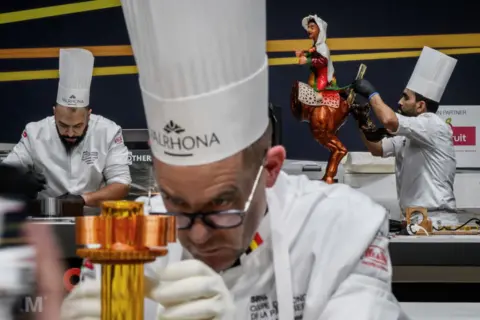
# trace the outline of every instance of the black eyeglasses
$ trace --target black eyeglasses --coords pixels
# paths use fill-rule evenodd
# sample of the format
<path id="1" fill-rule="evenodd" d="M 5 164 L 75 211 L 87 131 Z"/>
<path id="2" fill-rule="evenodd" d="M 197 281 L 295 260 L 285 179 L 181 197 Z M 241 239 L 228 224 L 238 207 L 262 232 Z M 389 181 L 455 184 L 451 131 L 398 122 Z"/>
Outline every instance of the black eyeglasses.
<path id="1" fill-rule="evenodd" d="M 180 213 L 176 212 L 156 213 L 149 213 L 152 215 L 167 215 L 176 217 L 176 221 L 177 229 L 182 230 L 190 229 L 198 218 L 206 225 L 214 229 L 226 229 L 238 227 L 243 223 L 245 215 L 249 210 L 252 200 L 260 179 L 263 168 L 263 161 L 259 169 L 255 179 L 249 196 L 244 206 L 243 210 L 234 210 L 236 209 L 221 211 L 198 213 Z"/>

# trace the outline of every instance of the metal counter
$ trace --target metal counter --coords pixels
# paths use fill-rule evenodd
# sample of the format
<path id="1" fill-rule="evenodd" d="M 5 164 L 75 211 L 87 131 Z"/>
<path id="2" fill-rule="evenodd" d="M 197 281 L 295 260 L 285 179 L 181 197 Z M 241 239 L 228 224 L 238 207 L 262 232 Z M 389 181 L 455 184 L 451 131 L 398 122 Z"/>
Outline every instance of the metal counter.
<path id="1" fill-rule="evenodd" d="M 403 237 L 395 237 L 390 240 L 390 249 L 392 264 L 396 267 L 418 266 L 429 267 L 480 267 L 480 236 L 458 236 L 455 238 L 451 237 L 448 239 L 443 236 L 424 237 L 407 236 Z M 65 258 L 76 257 L 75 232 L 75 228 L 73 223 L 65 222 L 40 222 L 43 223 L 49 223 L 54 229 Z M 479 283 L 480 281 L 480 271 L 479 273 Z M 439 239 L 434 238 L 439 237 Z"/>

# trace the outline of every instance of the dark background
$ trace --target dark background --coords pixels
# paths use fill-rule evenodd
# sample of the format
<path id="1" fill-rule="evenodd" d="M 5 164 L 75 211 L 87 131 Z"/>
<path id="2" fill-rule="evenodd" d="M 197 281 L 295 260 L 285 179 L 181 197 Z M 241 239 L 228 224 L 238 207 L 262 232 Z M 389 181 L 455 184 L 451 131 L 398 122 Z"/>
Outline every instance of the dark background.
<path id="1" fill-rule="evenodd" d="M 327 34 L 330 38 L 414 35 L 469 33 L 480 32 L 476 8 L 463 2 L 451 3 L 447 6 L 434 2 L 424 0 L 384 1 L 380 0 L 360 1 L 349 0 L 322 2 L 295 2 L 291 0 L 267 0 L 268 10 L 268 40 L 295 39 L 306 38 L 300 21 L 306 15 L 316 13 L 329 23 Z M 121 7 L 15 23 L 0 24 L 0 49 L 73 46 L 124 45 L 129 44 Z M 17 143 L 25 123 L 38 120 L 51 114 L 51 107 L 55 101 L 58 79 L 25 81 L 0 82 L 0 109 L 3 115 L 0 119 L 0 142 Z M 291 65 L 270 67 L 270 98 L 273 103 L 282 107 L 284 144 L 291 159 L 307 159 L 326 160 L 329 153 L 313 140 L 306 125 L 294 120 L 288 108 L 290 87 L 294 80 L 306 81 L 309 72 L 305 67 Z M 91 105 L 95 112 L 113 120 L 124 128 L 145 128 L 146 124 L 136 75 L 94 77 L 92 82 Z M 387 102 L 394 108 L 418 58 L 375 60 L 364 61 L 368 66 L 366 78 L 372 81 Z M 459 60 L 443 98 L 442 104 L 478 104 L 478 76 L 480 72 L 480 60 L 477 54 L 454 56 Z M 0 71 L 58 69 L 58 58 L 50 59 L 0 59 Z M 0 13 L 82 1 L 38 0 L 2 0 L 0 4 Z M 340 131 L 339 136 L 350 151 L 365 150 L 351 119 Z M 339 85 L 345 85 L 352 81 L 361 62 L 334 62 Z M 96 57 L 95 67 L 135 64 L 133 57 Z"/>

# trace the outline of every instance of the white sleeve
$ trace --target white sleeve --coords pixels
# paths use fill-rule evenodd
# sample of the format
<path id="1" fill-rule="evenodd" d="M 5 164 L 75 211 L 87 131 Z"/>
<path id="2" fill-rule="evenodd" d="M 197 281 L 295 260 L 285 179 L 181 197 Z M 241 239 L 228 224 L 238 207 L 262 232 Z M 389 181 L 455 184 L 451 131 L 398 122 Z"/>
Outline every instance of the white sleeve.
<path id="1" fill-rule="evenodd" d="M 106 165 L 103 172 L 107 184 L 118 183 L 129 185 L 132 182 L 128 163 L 128 150 L 124 143 L 122 132 L 121 128 L 119 128 L 113 139 L 110 143 L 106 161 Z"/>
<path id="2" fill-rule="evenodd" d="M 319 320 L 342 320 L 346 319 L 367 320 L 391 320 L 406 319 L 396 299 L 391 291 L 391 286 L 392 268 L 388 249 L 389 241 L 387 237 L 388 231 L 388 219 L 387 219 L 366 251 L 358 264 L 351 274 L 343 281 L 330 299 Z"/>
<path id="3" fill-rule="evenodd" d="M 21 140 L 17 143 L 13 149 L 3 161 L 2 163 L 21 167 L 26 169 L 33 166 L 33 160 L 31 156 L 31 145 L 27 131 L 26 127 L 22 134 Z"/>
<path id="4" fill-rule="evenodd" d="M 394 136 L 396 137 L 391 137 L 382 139 L 381 144 L 382 142 L 382 157 L 385 158 L 391 157 L 395 157 L 402 147 L 403 146 L 404 138 L 399 136 Z"/>
<path id="5" fill-rule="evenodd" d="M 164 205 L 162 197 L 159 195 L 155 196 L 150 198 L 150 199 L 146 196 L 142 196 L 135 199 L 136 202 L 140 202 L 144 203 L 144 212 L 145 214 L 149 214 L 150 212 L 159 213 L 166 212 L 166 209 Z"/>
<path id="6" fill-rule="evenodd" d="M 398 114 L 396 114 L 398 121 L 398 127 L 397 131 L 392 133 L 398 136 L 406 137 L 413 141 L 425 146 L 434 146 L 435 131 L 439 124 L 434 123 L 428 115 L 422 115 L 415 117 L 408 117 Z"/>

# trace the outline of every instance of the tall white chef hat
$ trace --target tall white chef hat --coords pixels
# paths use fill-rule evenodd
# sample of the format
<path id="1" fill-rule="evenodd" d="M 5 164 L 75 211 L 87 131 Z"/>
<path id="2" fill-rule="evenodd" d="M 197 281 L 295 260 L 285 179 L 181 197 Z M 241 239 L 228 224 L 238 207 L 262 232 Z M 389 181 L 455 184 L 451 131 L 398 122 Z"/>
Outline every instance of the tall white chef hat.
<path id="1" fill-rule="evenodd" d="M 89 105 L 90 89 L 93 72 L 94 60 L 93 54 L 88 50 L 76 48 L 70 49 L 60 49 L 59 70 L 59 83 L 56 102 L 60 105 L 70 107 L 85 107 Z"/>
<path id="2" fill-rule="evenodd" d="M 150 136 L 152 152 L 157 159 L 172 165 L 200 165 L 224 159 L 244 149 L 262 136 L 268 126 L 268 60 L 266 56 L 266 0 L 205 0 L 201 1 L 179 0 L 121 0 L 129 35 L 139 71 L 139 78 Z"/>
<path id="3" fill-rule="evenodd" d="M 425 46 L 422 51 L 406 88 L 407 88 L 427 98 L 436 102 L 440 102 L 442 96 L 457 62 L 457 60 L 434 49 Z"/>

